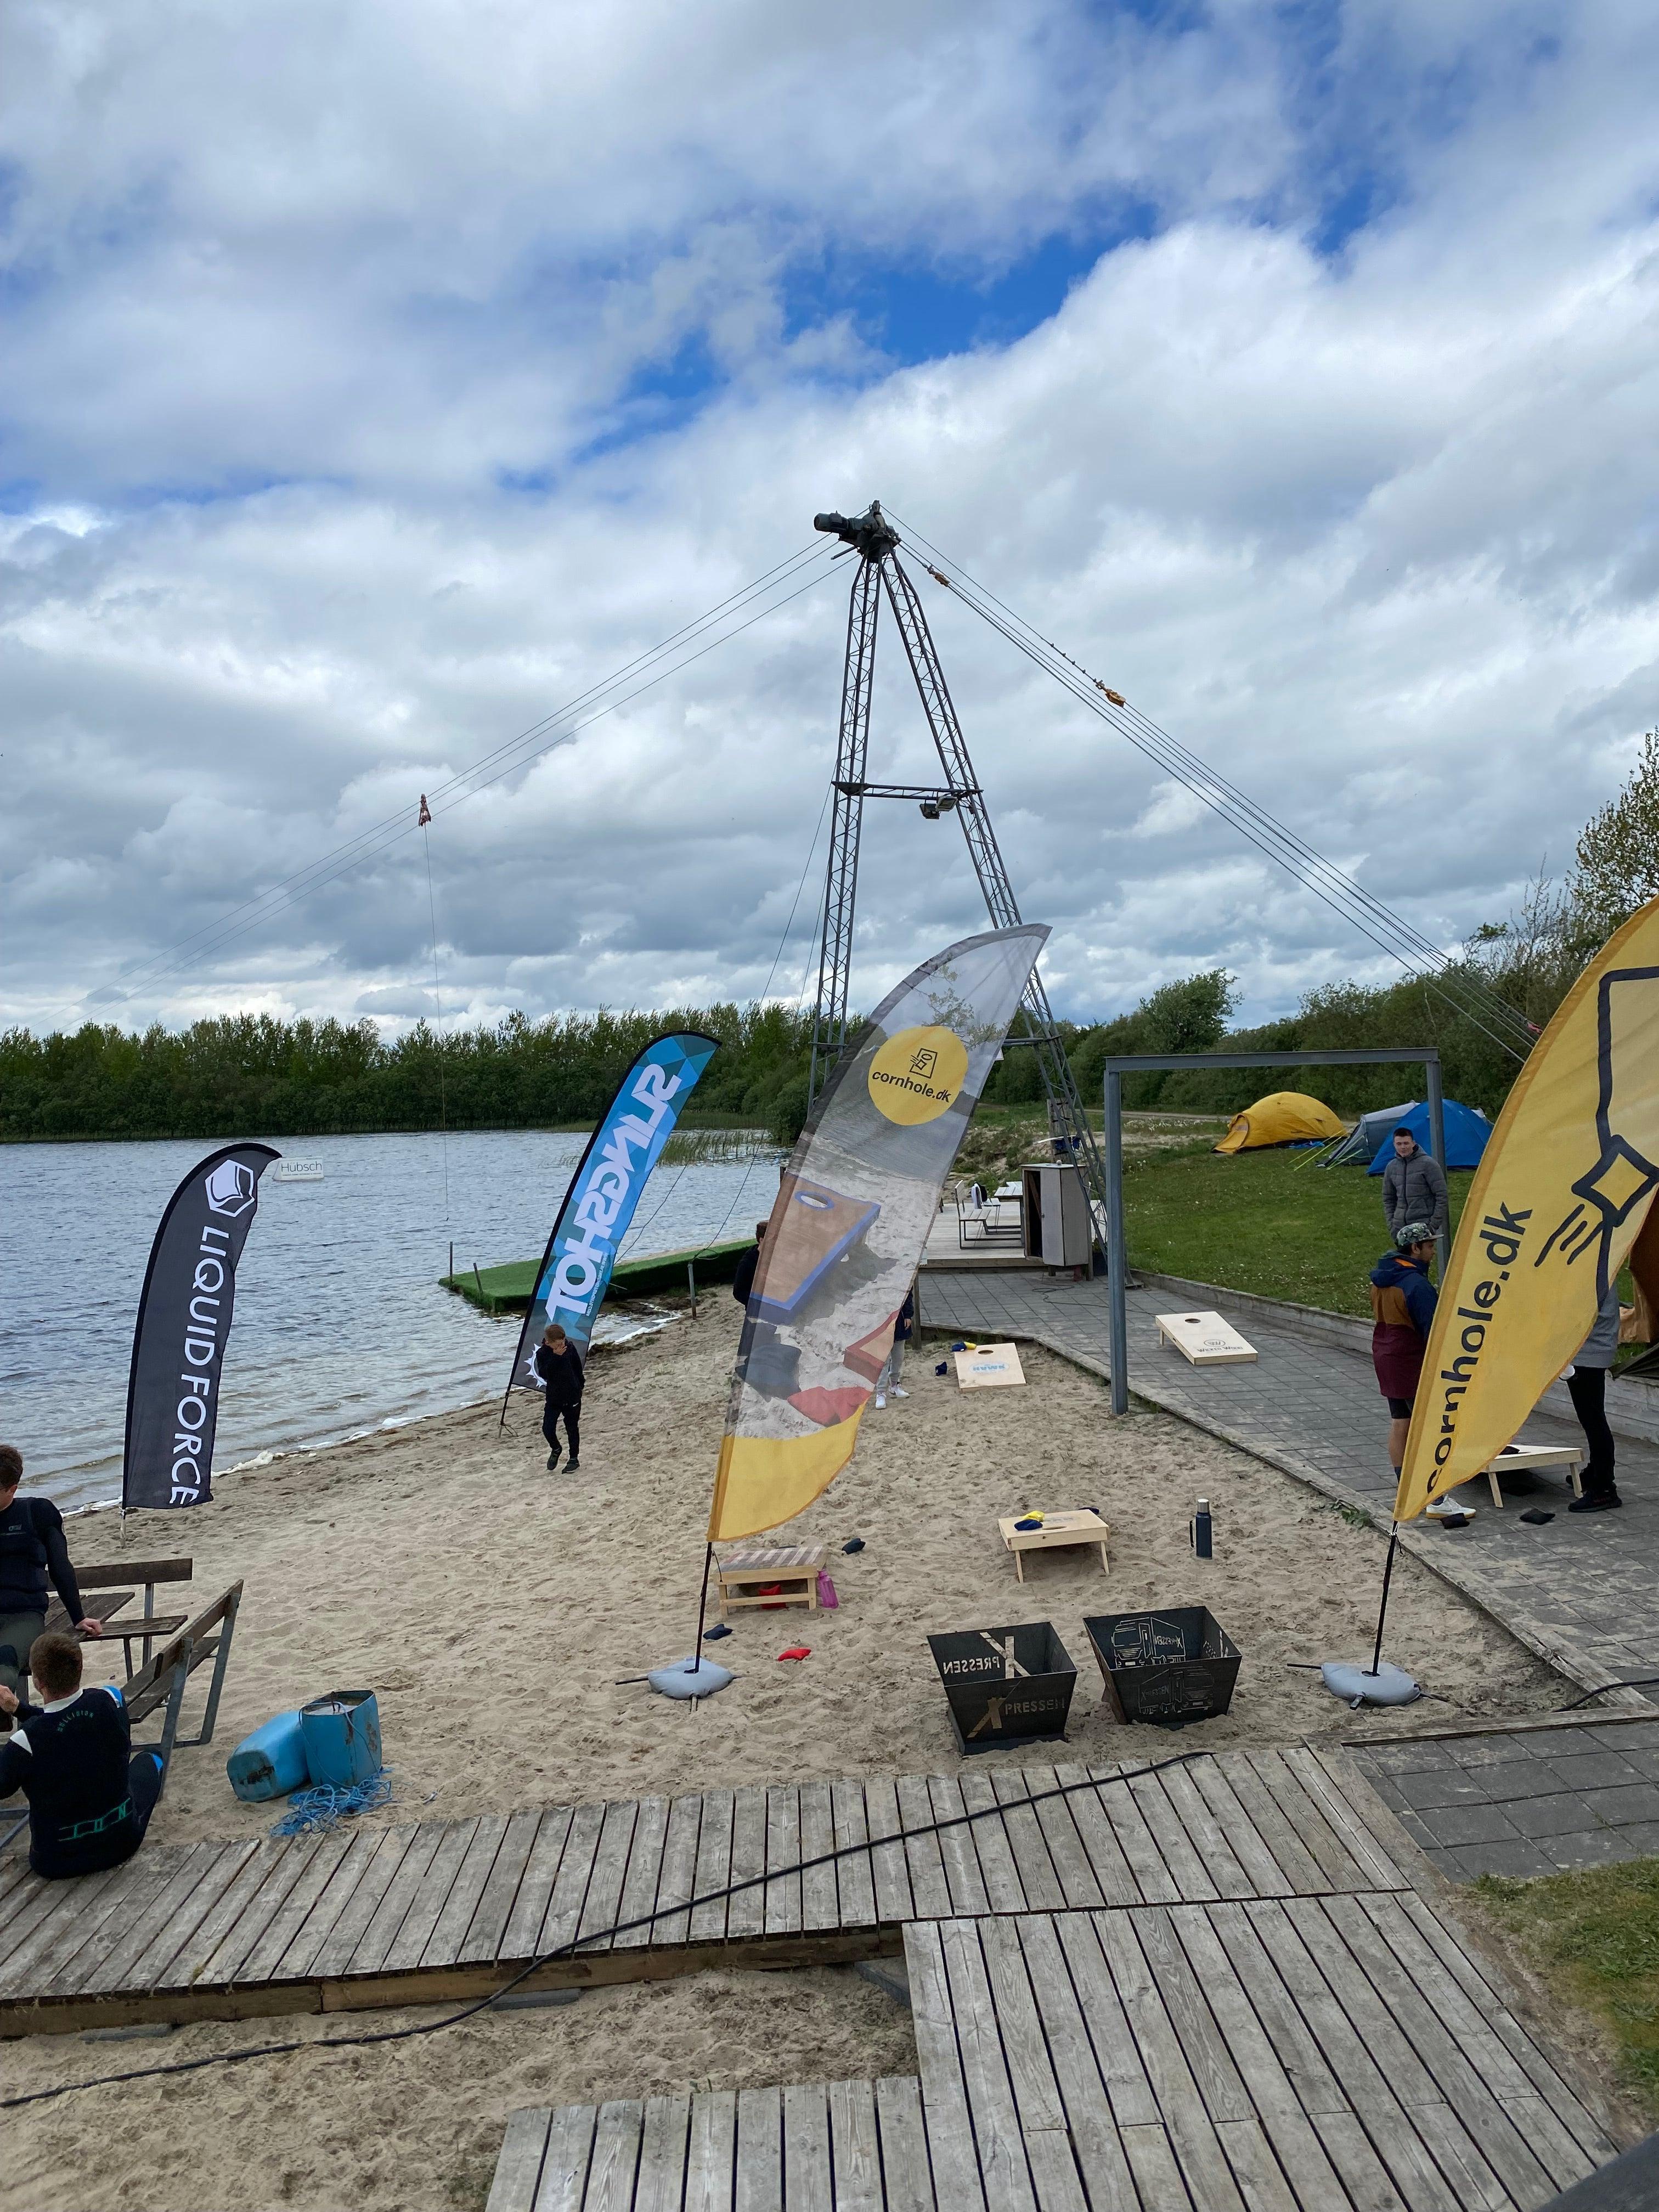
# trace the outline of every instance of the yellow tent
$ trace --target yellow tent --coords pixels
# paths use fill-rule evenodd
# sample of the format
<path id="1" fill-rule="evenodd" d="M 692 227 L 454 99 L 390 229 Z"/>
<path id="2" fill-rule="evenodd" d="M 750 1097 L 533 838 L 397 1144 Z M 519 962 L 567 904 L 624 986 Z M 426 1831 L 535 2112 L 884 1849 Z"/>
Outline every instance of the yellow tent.
<path id="1" fill-rule="evenodd" d="M 1224 1138 L 1214 1146 L 1216 1152 L 1231 1155 L 1249 1149 L 1274 1146 L 1311 1139 L 1322 1141 L 1343 1135 L 1346 1126 L 1328 1106 L 1312 1097 L 1295 1092 L 1277 1092 L 1265 1097 L 1233 1118 Z"/>

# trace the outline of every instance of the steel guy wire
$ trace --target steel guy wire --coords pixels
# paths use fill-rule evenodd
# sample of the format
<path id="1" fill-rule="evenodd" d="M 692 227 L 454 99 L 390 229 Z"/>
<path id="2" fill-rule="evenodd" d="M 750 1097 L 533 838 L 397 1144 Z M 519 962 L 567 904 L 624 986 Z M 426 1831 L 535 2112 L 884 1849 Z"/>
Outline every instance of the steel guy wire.
<path id="1" fill-rule="evenodd" d="M 1184 745 L 1126 702 L 1121 709 L 1103 696 L 1099 682 L 912 526 L 894 517 L 910 539 L 954 574 L 942 580 L 995 630 L 1198 797 L 1261 851 L 1410 973 L 1429 966 L 1442 975 L 1454 965 L 1444 951 Z M 1460 974 L 1457 986 L 1492 1019 L 1508 1026 L 1528 1048 L 1536 1032 L 1524 1017 L 1476 977 Z M 1516 1046 L 1493 1035 L 1472 1011 L 1442 988 L 1442 997 L 1509 1054 Z M 1390 934 L 1394 943 L 1376 935 L 1377 927 Z"/>
<path id="2" fill-rule="evenodd" d="M 811 590 L 830 572 L 826 563 L 804 584 L 762 608 L 694 652 L 687 653 L 619 697 L 611 699 L 572 726 L 474 782 L 476 769 L 438 788 L 454 794 L 458 784 L 471 781 L 471 787 L 448 798 L 447 805 L 432 805 L 434 817 L 449 811 L 548 751 L 569 744 L 598 720 L 619 709 Z M 154 970 L 149 979 L 153 981 L 186 968 L 270 920 L 409 836 L 415 826 L 404 811 L 387 821 L 402 826 L 386 827 L 371 843 L 368 832 L 357 843 L 362 849 L 344 848 L 316 864 L 312 880 L 300 884 L 263 910 Z"/>
<path id="3" fill-rule="evenodd" d="M 428 793 L 430 801 L 470 797 L 577 732 L 560 732 L 546 742 L 536 743 L 552 726 L 593 704 L 629 678 L 741 611 L 744 604 L 790 580 L 805 567 L 819 566 L 819 575 L 827 572 L 824 543 L 819 540 L 795 554 L 526 729 L 436 786 Z M 154 974 L 166 974 L 244 933 L 227 927 L 246 915 L 254 923 L 275 915 L 407 833 L 407 809 L 400 808 L 332 849 L 160 951 L 117 971 L 125 982 L 139 982 Z M 712 641 L 723 643 L 801 593 L 791 592 Z M 689 653 L 660 674 L 672 673 L 703 655 Z M 647 683 L 627 695 L 631 699 L 652 686 Z M 591 714 L 577 728 L 586 727 L 599 716 Z M 450 810 L 433 804 L 434 813 Z M 624 698 L 599 711 L 628 702 Z"/>

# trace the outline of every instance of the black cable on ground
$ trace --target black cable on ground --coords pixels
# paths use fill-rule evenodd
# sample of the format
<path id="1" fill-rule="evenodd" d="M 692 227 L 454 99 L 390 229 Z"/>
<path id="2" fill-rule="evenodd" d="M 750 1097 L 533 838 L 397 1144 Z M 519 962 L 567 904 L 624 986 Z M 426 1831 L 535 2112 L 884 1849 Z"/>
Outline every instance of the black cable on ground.
<path id="1" fill-rule="evenodd" d="M 415 2039 L 460 2024 L 490 2008 L 544 1966 L 612 1937 L 683 1913 L 689 1917 L 701 1907 L 832 1863 L 842 1858 L 943 1832 L 996 1814 L 1150 1776 L 1214 1754 L 1212 1747 L 1182 1751 L 1133 1770 L 1088 1777 L 1005 1803 L 1001 1802 L 833 1850 L 650 1911 L 583 1936 L 574 1937 L 531 1960 L 499 1989 L 441 2019 L 396 2028 L 307 2041 L 264 2044 L 74 2082 L 0 2100 L 0 2111 L 17 2109 L 83 2090 L 101 2089 L 150 2078 L 161 2078 L 264 2057 L 331 2049 L 360 2048 Z"/>
<path id="2" fill-rule="evenodd" d="M 1577 1710 L 1610 1691 L 1616 1689 L 1650 1686 L 1659 1683 L 1659 1676 L 1627 1680 L 1616 1680 L 1601 1686 L 1555 1709 L 1562 1712 Z"/>

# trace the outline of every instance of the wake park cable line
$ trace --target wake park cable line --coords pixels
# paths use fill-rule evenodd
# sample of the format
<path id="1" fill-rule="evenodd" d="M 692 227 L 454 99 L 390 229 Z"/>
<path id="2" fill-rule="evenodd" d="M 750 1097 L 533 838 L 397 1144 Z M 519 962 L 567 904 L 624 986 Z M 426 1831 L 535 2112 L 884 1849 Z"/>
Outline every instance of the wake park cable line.
<path id="1" fill-rule="evenodd" d="M 198 2071 L 216 2065 L 231 2065 L 258 2058 L 410 2041 L 460 2024 L 491 2008 L 541 1968 L 591 1946 L 684 1914 L 688 1923 L 699 1908 L 829 1865 L 857 1853 L 868 1853 L 966 1826 L 983 1819 L 1067 1797 L 1079 1792 L 1129 1784 L 1214 1754 L 1212 1747 L 1194 1747 L 1128 1770 L 1121 1768 L 1053 1787 L 895 1831 L 893 1834 L 849 1844 L 691 1897 L 684 1902 L 663 1905 L 608 1928 L 575 1935 L 529 1961 L 497 1990 L 438 2020 L 346 2036 L 254 2045 L 140 2069 L 0 2099 L 0 2111 L 18 2109 L 70 2094 Z"/>
<path id="2" fill-rule="evenodd" d="M 435 895 L 429 842 L 430 814 L 425 793 L 422 794 L 418 826 L 422 834 L 428 879 L 434 986 L 434 1038 L 438 1066 L 440 1092 L 442 1169 L 446 1225 L 451 1223 L 450 1188 L 447 1121 L 447 1080 L 442 1038 L 439 1026 L 441 1019 L 438 944 L 435 915 Z"/>
<path id="3" fill-rule="evenodd" d="M 1478 978 L 1460 971 L 1455 982 L 1446 972 L 1452 964 L 1443 950 L 1142 713 L 1106 693 L 1103 684 L 896 514 L 892 520 L 938 563 L 932 572 L 1000 635 L 1147 756 L 1409 973 L 1422 975 L 1447 1002 L 1512 1056 L 1524 1057 L 1537 1033 L 1525 1018 Z M 1489 1021 L 1510 1032 L 1509 1038 L 1495 1036 Z"/>
<path id="4" fill-rule="evenodd" d="M 833 788 L 827 787 L 809 849 L 766 983 L 759 998 L 763 1004 L 793 928 L 801 895 L 815 856 Z M 756 1153 L 750 1156 L 719 1230 L 713 1237 L 698 1246 L 691 1256 L 693 1263 L 724 1241 L 726 1233 L 743 1199 L 756 1165 L 761 1158 L 769 1158 L 769 1154 Z"/>
<path id="5" fill-rule="evenodd" d="M 1163 750 L 1164 733 L 1135 712 L 1145 731 L 1139 735 L 1091 695 L 1103 687 L 1048 640 L 1024 638 L 971 596 L 971 588 L 934 571 L 936 580 L 951 585 L 987 622 L 1112 726 L 1166 769 L 1267 857 L 1284 867 L 1340 917 L 1475 1026 L 1511 1058 L 1524 1058 L 1536 1033 L 1529 1023 L 1478 980 L 1461 972 L 1453 985 L 1448 956 L 1227 783 L 1171 739 Z M 1494 1034 L 1492 1020 L 1509 1030 L 1508 1036 Z M 1467 1002 L 1453 995 L 1455 988 L 1468 993 Z"/>
<path id="6" fill-rule="evenodd" d="M 1150 751 L 1200 797 L 1231 818 L 1234 808 L 1285 848 L 1285 864 L 1323 878 L 1337 895 L 1359 902 L 1372 917 L 1436 968 L 1446 963 L 1443 951 L 1367 890 L 1200 757 L 1126 702 L 1121 702 L 1080 665 L 910 526 L 904 526 L 912 539 L 956 573 L 951 586 L 1003 635 L 1063 682 L 1092 709 L 1145 751 Z M 1522 1018 L 1504 1000 L 1481 985 L 1494 1010 L 1531 1034 Z M 1085 694 L 1080 686 L 1104 696 L 1109 704 Z M 990 613 L 991 606 L 999 610 L 1006 623 Z"/>
<path id="7" fill-rule="evenodd" d="M 1020 635 L 972 597 L 971 581 L 954 583 L 934 569 L 935 580 L 949 584 L 995 629 L 1097 714 L 1165 769 L 1272 860 L 1283 866 L 1333 911 L 1443 1000 L 1450 1009 L 1472 1023 L 1507 1055 L 1523 1059 L 1536 1034 L 1530 1024 L 1477 979 L 1460 971 L 1454 983 L 1447 955 L 1396 915 L 1191 754 L 1166 736 L 1134 709 L 1140 733 L 1108 711 L 1093 694 L 1105 688 L 1048 640 Z M 1498 1036 L 1489 1024 L 1495 1021 L 1510 1034 Z M 1453 995 L 1461 988 L 1468 1000 Z"/>
<path id="8" fill-rule="evenodd" d="M 829 548 L 822 538 L 796 553 L 582 693 L 433 788 L 429 795 L 435 817 L 573 737 L 604 714 L 612 711 L 790 602 L 830 572 Z M 117 972 L 125 985 L 153 980 L 191 963 L 385 849 L 409 832 L 408 809 L 404 807 L 164 949 Z M 595 705 L 630 678 L 672 656 L 672 663 L 618 698 Z M 732 621 L 756 599 L 775 593 L 809 569 L 808 583 L 770 599 L 741 623 Z M 684 649 L 712 628 L 721 632 L 696 652 Z M 596 709 L 568 730 L 554 728 L 589 707 Z"/>

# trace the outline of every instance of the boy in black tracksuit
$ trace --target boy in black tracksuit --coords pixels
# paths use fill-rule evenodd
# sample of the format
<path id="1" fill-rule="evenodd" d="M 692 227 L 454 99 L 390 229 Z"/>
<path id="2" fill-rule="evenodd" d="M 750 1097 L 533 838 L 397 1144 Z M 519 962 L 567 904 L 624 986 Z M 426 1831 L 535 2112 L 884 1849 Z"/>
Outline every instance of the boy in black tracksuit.
<path id="1" fill-rule="evenodd" d="M 0 1709 L 15 1717 L 12 1735 L 0 1745 L 0 1799 L 22 1790 L 30 1808 L 30 1866 L 45 1879 L 58 1879 L 104 1871 L 137 1851 L 161 1788 L 161 1755 L 154 1749 L 131 1753 L 130 1724 L 120 1690 L 112 1685 L 81 1688 L 82 1650 L 75 1638 L 51 1633 L 36 1639 L 32 1657 L 33 1680 L 41 1704 L 21 1703 L 9 1690 L 0 1688 Z"/>
<path id="2" fill-rule="evenodd" d="M 556 1469 L 561 1454 L 556 1425 L 562 1417 L 568 1443 L 568 1472 L 580 1470 L 579 1420 L 585 1376 L 581 1358 L 559 1325 L 549 1326 L 535 1355 L 535 1368 L 546 1389 L 543 1428 L 549 1446 L 548 1471 Z"/>

